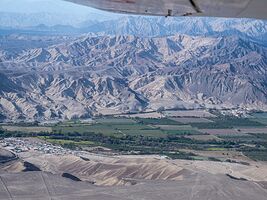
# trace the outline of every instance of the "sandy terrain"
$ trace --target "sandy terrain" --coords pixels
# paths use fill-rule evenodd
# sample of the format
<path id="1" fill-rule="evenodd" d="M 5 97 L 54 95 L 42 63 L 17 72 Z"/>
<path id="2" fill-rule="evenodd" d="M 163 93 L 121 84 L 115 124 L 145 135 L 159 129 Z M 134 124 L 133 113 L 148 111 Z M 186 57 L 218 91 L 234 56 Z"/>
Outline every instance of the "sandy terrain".
<path id="1" fill-rule="evenodd" d="M 198 155 L 200 156 L 207 157 L 211 157 L 220 159 L 225 160 L 229 159 L 233 161 L 240 162 L 251 163 L 255 163 L 255 162 L 246 156 L 241 152 L 236 151 L 232 150 L 224 150 L 212 151 L 190 150 L 185 149 L 181 151 L 193 153 Z"/>
<path id="2" fill-rule="evenodd" d="M 182 167 L 178 167 L 172 164 L 169 164 L 167 160 L 163 160 L 158 158 L 138 158 L 128 157 L 118 158 L 100 157 L 86 156 L 91 160 L 89 161 L 80 158 L 76 156 L 66 156 L 44 155 L 39 155 L 41 156 L 27 158 L 26 160 L 34 164 L 39 167 L 44 171 L 60 174 L 64 172 L 67 172 L 76 176 L 85 181 L 95 182 L 96 185 L 123 185 L 128 184 L 126 179 L 135 179 L 158 180 L 179 180 L 182 178 L 180 173 L 183 169 Z"/>
<path id="3" fill-rule="evenodd" d="M 98 110 L 98 114 L 99 113 L 103 115 L 115 115 L 123 113 L 122 112 L 118 110 L 105 108 L 99 108 Z"/>
<path id="4" fill-rule="evenodd" d="M 210 199 L 223 200 L 227 199 L 236 200 L 261 200 L 265 199 L 267 192 L 265 188 L 267 181 L 267 164 L 263 162 L 255 162 L 251 161 L 250 165 L 205 161 L 171 160 L 158 156 L 107 156 L 85 153 L 81 153 L 82 158 L 72 155 L 67 155 L 63 156 L 28 152 L 19 154 L 21 159 L 17 161 L 11 161 L 10 166 L 6 166 L 0 165 L 0 200 L 5 200 L 9 199 L 18 200 L 69 200 L 73 199 L 80 200 L 141 200 L 160 200 L 164 199 L 175 200 L 189 200 Z M 42 172 L 19 172 L 25 170 L 24 161 L 27 161 L 41 168 Z M 87 181 L 75 181 L 70 178 L 62 178 L 63 172 Z"/>
<path id="5" fill-rule="evenodd" d="M 3 200 L 11 199 L 16 200 L 68 200 L 124 200 L 160 200 L 164 199 L 173 200 L 203 200 L 210 199 L 223 200 L 227 199 L 236 200 L 261 200 L 266 199 L 266 190 L 259 185 L 253 182 L 236 180 L 223 175 L 214 175 L 203 172 L 197 173 L 186 173 L 184 179 L 179 181 L 151 181 L 139 182 L 133 186 L 98 187 L 85 182 L 79 182 L 70 180 L 57 175 L 53 175 L 49 173 L 37 172 L 25 172 L 27 173 L 9 174 L 4 173 L 0 175 L 0 199 Z"/>
<path id="6" fill-rule="evenodd" d="M 262 181 L 266 182 L 267 180 L 267 167 L 266 163 L 251 163 L 251 165 L 250 166 L 232 163 L 222 162 L 199 161 L 189 162 L 191 161 L 189 161 L 176 160 L 172 162 L 176 163 L 179 166 L 186 166 L 186 169 L 196 171 L 204 171 L 213 174 L 229 174 L 237 178 L 243 178 L 252 181 Z"/>
<path id="7" fill-rule="evenodd" d="M 88 159 L 88 161 L 76 156 L 66 156 L 44 155 L 34 156 L 29 157 L 25 160 L 32 163 L 40 168 L 44 171 L 60 174 L 64 172 L 67 172 L 76 176 L 83 180 L 93 182 L 97 185 L 125 185 L 130 184 L 125 180 L 129 179 L 152 180 L 179 180 L 183 179 L 182 171 L 186 170 L 198 172 L 199 171 L 203 171 L 214 174 L 231 174 L 231 175 L 239 178 L 243 178 L 254 181 L 267 181 L 267 164 L 265 163 L 256 162 L 245 160 L 251 163 L 249 166 L 240 164 L 205 161 L 170 160 L 157 156 L 127 156 L 111 157 L 86 154 L 82 157 Z M 245 161 L 238 155 L 233 155 L 233 158 L 240 158 L 241 161 Z"/>
<path id="8" fill-rule="evenodd" d="M 156 112 L 152 112 L 148 113 L 140 113 L 136 114 L 124 115 L 118 115 L 122 117 L 135 118 L 139 117 L 140 118 L 161 118 L 164 116 L 160 113 Z"/>
<path id="9" fill-rule="evenodd" d="M 14 154 L 7 150 L 0 148 L 0 162 L 6 162 L 15 158 L 16 156 Z"/>
<path id="10" fill-rule="evenodd" d="M 200 117 L 198 118 L 207 117 L 216 117 L 216 116 L 204 110 L 186 110 L 184 111 L 164 111 L 164 115 L 168 116 L 169 117 Z"/>

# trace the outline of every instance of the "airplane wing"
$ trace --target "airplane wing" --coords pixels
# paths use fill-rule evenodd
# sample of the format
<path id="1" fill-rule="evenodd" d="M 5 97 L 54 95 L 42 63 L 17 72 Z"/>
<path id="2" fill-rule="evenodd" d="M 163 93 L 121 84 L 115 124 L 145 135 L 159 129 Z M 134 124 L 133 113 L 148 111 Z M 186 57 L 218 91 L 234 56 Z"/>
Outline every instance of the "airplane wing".
<path id="1" fill-rule="evenodd" d="M 143 15 L 173 16 L 189 16 L 193 15 L 198 16 L 231 17 L 267 19 L 267 0 L 65 0 L 75 3 L 80 4 L 99 9 L 113 12 Z"/>

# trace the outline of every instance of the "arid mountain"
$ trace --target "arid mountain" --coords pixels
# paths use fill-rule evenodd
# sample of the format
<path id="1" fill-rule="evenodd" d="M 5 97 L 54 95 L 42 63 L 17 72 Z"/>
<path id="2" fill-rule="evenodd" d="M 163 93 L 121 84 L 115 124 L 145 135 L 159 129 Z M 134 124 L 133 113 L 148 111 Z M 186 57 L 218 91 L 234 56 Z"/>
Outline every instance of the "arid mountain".
<path id="1" fill-rule="evenodd" d="M 266 46 L 267 42 L 267 21 L 262 20 L 244 19 L 209 18 L 201 17 L 181 17 L 177 18 L 173 17 L 170 18 L 160 17 L 128 16 L 127 15 L 118 17 L 96 16 L 90 16 L 82 18 L 84 21 L 77 25 L 77 21 L 81 21 L 75 17 L 63 15 L 64 20 L 60 21 L 55 18 L 62 18 L 62 16 L 58 15 L 53 18 L 53 16 L 48 15 L 49 23 L 45 22 L 46 16 L 45 14 L 36 14 L 33 16 L 23 15 L 19 17 L 15 15 L 10 15 L 8 19 L 6 19 L 6 13 L 0 13 L 0 35 L 19 33 L 23 34 L 62 35 L 74 35 L 91 33 L 98 35 L 134 35 L 140 37 L 157 37 L 168 36 L 176 34 L 183 34 L 193 36 L 212 36 L 216 37 L 225 36 L 231 36 L 235 35 L 239 37 L 246 38 Z M 75 21 L 75 25 L 64 22 L 70 18 Z M 31 21 L 35 22 L 23 24 L 25 20 Z"/>
<path id="2" fill-rule="evenodd" d="M 242 19 L 209 18 L 186 17 L 182 18 L 149 17 L 125 17 L 114 20 L 104 21 L 98 23 L 92 24 L 92 22 L 88 22 L 87 27 L 85 23 L 81 28 L 84 32 L 88 32 L 100 34 L 121 35 L 133 35 L 143 37 L 150 37 L 167 36 L 175 34 L 184 34 L 192 36 L 223 36 L 236 35 L 240 37 L 248 37 L 252 40 L 266 43 L 267 39 L 267 22 L 262 20 Z"/>
<path id="3" fill-rule="evenodd" d="M 96 37 L 88 36 L 71 41 L 45 48 L 37 48 L 26 51 L 11 59 L 5 58 L 5 52 L 1 52 L 0 110 L 3 118 L 12 119 L 43 119 L 88 117 L 99 113 L 100 109 L 107 108 L 122 112 L 143 111 L 148 109 L 169 108 L 239 108 L 267 110 L 267 78 L 266 74 L 267 58 L 267 49 L 256 43 L 233 36 L 221 37 L 192 37 L 184 35 L 173 35 L 175 36 L 152 38 L 144 38 L 132 36 L 100 36 Z"/>

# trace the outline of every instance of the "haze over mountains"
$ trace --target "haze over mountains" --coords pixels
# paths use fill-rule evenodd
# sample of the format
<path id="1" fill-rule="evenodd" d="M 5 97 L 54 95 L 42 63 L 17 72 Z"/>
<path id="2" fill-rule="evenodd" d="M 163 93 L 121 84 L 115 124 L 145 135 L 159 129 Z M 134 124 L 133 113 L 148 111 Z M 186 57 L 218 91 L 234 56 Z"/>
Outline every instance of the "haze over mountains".
<path id="1" fill-rule="evenodd" d="M 249 37 L 250 40 L 257 40 L 267 43 L 267 22 L 262 20 L 242 19 L 209 18 L 186 17 L 176 18 L 154 17 L 122 16 L 109 17 L 108 15 L 100 15 L 93 13 L 87 16 L 82 16 L 79 18 L 62 14 L 55 16 L 48 13 L 28 14 L 0 13 L 0 34 L 3 34 L 5 30 L 21 32 L 19 31 L 42 31 L 48 34 L 58 33 L 69 34 L 81 34 L 92 33 L 106 35 L 106 34 L 117 35 L 133 35 L 143 37 L 167 36 L 175 34 L 184 34 L 194 36 L 219 36 L 236 35 L 245 37 Z"/>
<path id="2" fill-rule="evenodd" d="M 267 110 L 267 78 L 266 74 L 267 58 L 267 25 L 265 21 L 243 19 L 243 20 L 204 18 L 174 18 L 124 17 L 117 20 L 85 23 L 78 28 L 72 28 L 74 36 L 55 36 L 49 43 L 40 36 L 40 42 L 44 45 L 28 46 L 21 45 L 20 50 L 13 50 L 2 43 L 0 51 L 0 73 L 1 77 L 0 88 L 0 111 L 2 119 L 29 119 L 80 118 L 100 114 L 102 109 L 108 108 L 121 112 L 135 112 L 161 108 L 189 109 L 196 108 L 221 108 Z M 29 36 L 15 35 L 11 36 L 2 36 L 2 40 L 15 40 L 31 41 Z M 39 31 L 49 33 L 52 27 L 39 26 Z M 53 26 L 59 33 L 65 26 Z M 36 31 L 36 27 L 28 28 L 29 32 Z M 53 36 L 44 36 L 48 38 Z"/>

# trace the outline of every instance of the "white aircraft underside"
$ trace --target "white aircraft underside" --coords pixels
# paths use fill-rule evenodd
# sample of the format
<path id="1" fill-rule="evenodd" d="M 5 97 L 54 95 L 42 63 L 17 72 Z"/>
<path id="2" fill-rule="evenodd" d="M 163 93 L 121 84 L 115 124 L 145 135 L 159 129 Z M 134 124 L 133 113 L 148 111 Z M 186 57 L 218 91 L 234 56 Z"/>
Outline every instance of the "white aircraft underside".
<path id="1" fill-rule="evenodd" d="M 231 17 L 267 19 L 267 0 L 65 0 L 75 3 L 80 4 L 99 9 L 113 12 L 134 14 L 147 15 L 170 16 L 204 16 Z"/>

